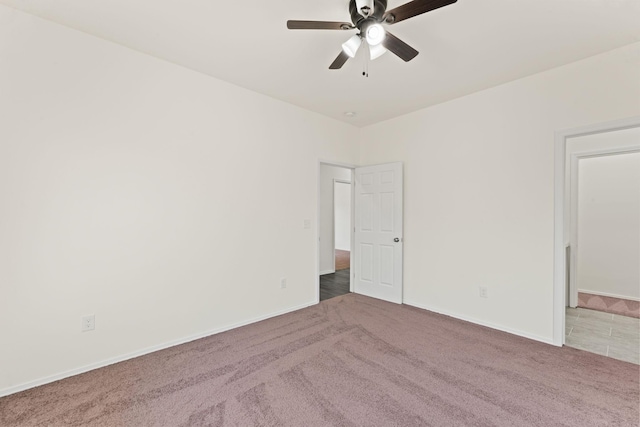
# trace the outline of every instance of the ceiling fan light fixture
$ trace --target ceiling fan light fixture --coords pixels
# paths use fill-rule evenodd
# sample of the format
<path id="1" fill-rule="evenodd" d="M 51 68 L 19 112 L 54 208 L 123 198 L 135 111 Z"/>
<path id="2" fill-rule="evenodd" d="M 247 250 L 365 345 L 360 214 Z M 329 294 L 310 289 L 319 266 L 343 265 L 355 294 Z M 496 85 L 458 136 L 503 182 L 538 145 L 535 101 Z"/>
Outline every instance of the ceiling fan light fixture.
<path id="1" fill-rule="evenodd" d="M 384 28 L 380 23 L 375 23 L 368 26 L 366 30 L 366 40 L 370 46 L 376 46 L 382 43 L 386 37 L 386 33 Z"/>
<path id="2" fill-rule="evenodd" d="M 361 37 L 359 35 L 355 35 L 350 38 L 344 43 L 342 45 L 343 50 L 350 58 L 354 58 L 357 52 L 361 45 L 362 41 Z"/>
<path id="3" fill-rule="evenodd" d="M 347 22 L 296 20 L 287 20 L 287 28 L 293 30 L 358 30 L 359 34 L 343 43 L 342 49 L 329 67 L 330 71 L 341 69 L 348 60 L 355 57 L 365 39 L 368 51 L 365 55 L 365 68 L 363 75 L 368 76 L 367 65 L 369 60 L 378 58 L 388 50 L 401 59 L 406 62 L 413 60 L 419 52 L 384 28 L 381 24 L 391 25 L 455 3 L 459 0 L 411 0 L 400 6 L 387 10 L 387 0 L 349 0 L 348 9 L 351 19 L 351 23 Z"/>
<path id="4" fill-rule="evenodd" d="M 371 45 L 369 46 L 370 54 L 370 60 L 374 60 L 378 58 L 387 52 L 386 48 L 380 44 L 376 45 Z"/>

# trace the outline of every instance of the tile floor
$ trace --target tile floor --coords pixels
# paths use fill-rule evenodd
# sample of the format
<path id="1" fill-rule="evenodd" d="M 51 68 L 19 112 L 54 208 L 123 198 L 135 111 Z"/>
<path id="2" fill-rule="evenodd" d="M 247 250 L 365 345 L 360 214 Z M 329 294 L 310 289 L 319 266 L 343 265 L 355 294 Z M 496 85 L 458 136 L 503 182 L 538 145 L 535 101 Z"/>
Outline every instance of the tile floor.
<path id="1" fill-rule="evenodd" d="M 572 347 L 640 365 L 640 319 L 581 308 L 568 308 L 566 310 L 566 345 Z"/>

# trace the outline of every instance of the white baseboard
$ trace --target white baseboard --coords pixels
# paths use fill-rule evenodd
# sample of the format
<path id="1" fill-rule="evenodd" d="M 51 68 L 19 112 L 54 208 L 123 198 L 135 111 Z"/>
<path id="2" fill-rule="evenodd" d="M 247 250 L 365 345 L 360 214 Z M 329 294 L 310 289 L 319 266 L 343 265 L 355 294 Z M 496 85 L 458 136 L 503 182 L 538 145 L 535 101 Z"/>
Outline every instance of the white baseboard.
<path id="1" fill-rule="evenodd" d="M 336 272 L 335 270 L 325 270 L 323 271 L 322 271 L 318 274 L 321 275 L 332 274 Z"/>
<path id="2" fill-rule="evenodd" d="M 489 322 L 479 320 L 463 315 L 423 304 L 405 300 L 403 303 L 404 304 L 419 308 L 465 321 L 515 335 L 554 346 L 559 346 L 554 343 L 552 338 L 548 338 L 532 334 L 515 329 L 506 327 Z"/>
<path id="3" fill-rule="evenodd" d="M 589 290 L 579 289 L 578 290 L 579 293 L 585 293 L 600 296 L 622 299 L 633 301 L 639 301 L 640 303 L 640 298 L 635 297 L 625 296 L 614 294 L 603 292 Z"/>
<path id="4" fill-rule="evenodd" d="M 275 312 L 245 321 L 215 329 L 209 331 L 149 347 L 133 352 L 94 363 L 39 379 L 0 390 L 0 397 L 6 396 L 60 380 L 114 364 L 179 345 L 237 328 L 265 320 L 274 317 L 295 311 L 318 304 L 315 301 Z"/>

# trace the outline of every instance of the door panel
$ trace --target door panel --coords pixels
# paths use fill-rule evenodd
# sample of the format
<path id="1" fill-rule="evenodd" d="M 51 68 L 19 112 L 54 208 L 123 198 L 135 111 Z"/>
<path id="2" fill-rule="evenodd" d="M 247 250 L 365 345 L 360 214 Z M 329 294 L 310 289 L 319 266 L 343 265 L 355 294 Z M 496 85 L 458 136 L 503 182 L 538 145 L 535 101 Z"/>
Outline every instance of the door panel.
<path id="1" fill-rule="evenodd" d="M 356 260 L 358 265 L 356 269 L 354 291 L 361 294 L 397 303 L 402 303 L 402 285 L 403 227 L 402 221 L 403 187 L 403 163 L 393 163 L 355 169 L 355 208 L 357 213 L 355 226 Z"/>
<path id="2" fill-rule="evenodd" d="M 372 283 L 374 279 L 373 271 L 374 271 L 373 265 L 373 261 L 374 246 L 370 244 L 361 244 L 360 247 L 359 268 L 360 276 L 361 280 L 370 283 Z"/>

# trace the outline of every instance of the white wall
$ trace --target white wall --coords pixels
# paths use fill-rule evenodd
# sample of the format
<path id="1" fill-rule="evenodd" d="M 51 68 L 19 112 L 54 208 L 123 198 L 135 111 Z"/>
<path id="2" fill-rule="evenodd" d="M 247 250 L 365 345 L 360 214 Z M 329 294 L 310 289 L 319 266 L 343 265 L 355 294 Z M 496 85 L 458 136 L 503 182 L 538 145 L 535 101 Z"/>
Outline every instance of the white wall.
<path id="1" fill-rule="evenodd" d="M 340 250 L 351 251 L 351 184 L 349 183 L 336 182 L 334 188 L 335 232 L 335 248 Z"/>
<path id="2" fill-rule="evenodd" d="M 601 133 L 591 135 L 567 138 L 566 143 L 565 168 L 565 204 L 564 208 L 565 218 L 565 243 L 571 243 L 571 207 L 573 194 L 571 188 L 571 160 L 574 154 L 584 154 L 597 151 L 620 149 L 634 147 L 640 147 L 640 127 Z"/>
<path id="3" fill-rule="evenodd" d="M 614 120 L 640 114 L 640 43 L 467 96 L 363 129 L 361 136 L 362 165 L 403 160 L 405 167 L 405 235 L 404 284 L 405 302 L 548 342 L 553 338 L 554 133 L 559 130 Z M 478 286 L 488 286 L 489 298 L 479 299 Z"/>
<path id="4" fill-rule="evenodd" d="M 334 222 L 334 179 L 351 181 L 351 170 L 346 168 L 333 166 L 322 164 L 320 167 L 320 187 L 319 238 L 319 270 L 321 275 L 335 272 L 335 255 L 334 251 L 335 247 Z"/>
<path id="5" fill-rule="evenodd" d="M 577 280 L 579 292 L 631 299 L 640 301 L 640 152 L 580 159 L 578 186 L 578 225 Z"/>
<path id="6" fill-rule="evenodd" d="M 0 335 L 0 395 L 89 366 L 312 303 L 316 295 L 316 229 L 304 229 L 305 218 L 316 224 L 318 158 L 355 164 L 358 156 L 358 129 L 98 39 L 0 6 Z M 81 316 L 96 314 L 96 331 L 80 333 Z M 288 277 L 288 288 L 280 290 L 280 277 Z"/>

